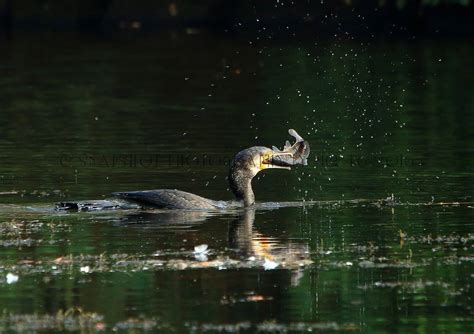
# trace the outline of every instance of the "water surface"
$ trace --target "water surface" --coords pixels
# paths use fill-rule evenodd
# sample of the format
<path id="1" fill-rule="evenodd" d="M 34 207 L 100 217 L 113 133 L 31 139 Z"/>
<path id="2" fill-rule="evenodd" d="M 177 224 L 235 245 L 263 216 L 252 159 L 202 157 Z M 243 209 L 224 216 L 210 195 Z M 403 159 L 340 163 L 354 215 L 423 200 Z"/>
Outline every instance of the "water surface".
<path id="1" fill-rule="evenodd" d="M 1 330 L 16 332 L 110 331 L 127 332 L 147 330 L 166 333 L 331 331 L 379 333 L 436 332 L 473 333 L 473 166 L 474 47 L 467 42 L 318 40 L 261 42 L 215 36 L 203 32 L 196 35 L 170 34 L 96 39 L 88 36 L 54 35 L 17 36 L 0 47 L 0 161 L 0 280 Z M 289 208 L 270 205 L 263 209 L 215 213 L 148 211 L 58 213 L 52 210 L 55 201 L 108 198 L 110 192 L 156 188 L 177 188 L 215 199 L 232 199 L 226 180 L 228 162 L 238 150 L 254 145 L 283 146 L 289 128 L 295 128 L 311 145 L 309 164 L 289 171 L 268 171 L 253 181 L 257 202 L 306 202 Z M 393 195 L 397 205 L 381 205 L 376 201 Z M 208 244 L 208 254 L 194 254 L 194 246 Z"/>

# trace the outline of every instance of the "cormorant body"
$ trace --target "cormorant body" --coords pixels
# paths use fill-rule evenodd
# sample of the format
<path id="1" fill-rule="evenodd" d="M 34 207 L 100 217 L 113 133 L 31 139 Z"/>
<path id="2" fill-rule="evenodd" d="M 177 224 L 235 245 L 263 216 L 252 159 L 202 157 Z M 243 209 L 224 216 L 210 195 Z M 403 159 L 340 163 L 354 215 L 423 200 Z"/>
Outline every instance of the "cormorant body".
<path id="1" fill-rule="evenodd" d="M 148 206 L 173 209 L 204 209 L 209 210 L 225 208 L 225 201 L 217 201 L 206 198 L 184 191 L 173 189 L 159 189 L 157 190 L 136 191 L 126 192 L 119 192 L 113 193 L 113 195 L 122 199 L 131 201 Z"/>
<path id="2" fill-rule="evenodd" d="M 250 147 L 237 153 L 230 167 L 228 179 L 230 187 L 238 202 L 226 201 L 216 201 L 183 191 L 172 189 L 164 189 L 113 193 L 114 196 L 126 201 L 138 204 L 140 206 L 173 209 L 204 210 L 217 210 L 235 207 L 250 207 L 256 202 L 251 183 L 254 176 L 259 172 L 265 169 L 275 168 L 291 170 L 291 166 L 300 165 L 306 165 L 310 151 L 309 144 L 291 128 L 289 132 L 297 141 L 292 145 L 287 141 L 282 151 L 275 147 L 270 148 L 259 146 Z M 58 203 L 57 208 L 64 210 L 72 209 L 79 210 L 98 210 L 101 206 L 105 209 L 116 208 L 128 208 L 124 203 L 113 201 L 101 201 L 97 202 L 68 202 Z"/>

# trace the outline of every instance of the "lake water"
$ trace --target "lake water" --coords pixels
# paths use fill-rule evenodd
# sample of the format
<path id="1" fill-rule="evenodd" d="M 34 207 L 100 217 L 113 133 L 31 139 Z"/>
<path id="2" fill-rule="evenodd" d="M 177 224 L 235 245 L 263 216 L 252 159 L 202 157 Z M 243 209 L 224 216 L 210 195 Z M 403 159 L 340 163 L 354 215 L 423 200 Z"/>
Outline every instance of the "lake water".
<path id="1" fill-rule="evenodd" d="M 228 333 L 344 332 L 385 333 L 472 333 L 474 329 L 474 171 L 474 44 L 464 41 L 317 40 L 265 42 L 203 33 L 93 38 L 79 35 L 18 35 L 0 44 L 0 308 L 0 332 L 120 332 Z M 233 199 L 226 180 L 229 161 L 237 151 L 255 145 L 283 147 L 289 127 L 297 130 L 311 145 L 309 164 L 289 171 L 273 170 L 262 173 L 253 182 L 256 198 L 265 208 L 212 213 L 151 210 L 64 213 L 53 211 L 55 201 L 109 198 L 110 192 L 159 188 L 176 188 L 214 199 Z M 208 244 L 208 251 L 194 252 L 194 246 Z M 393 195 L 395 201 L 379 201 Z"/>

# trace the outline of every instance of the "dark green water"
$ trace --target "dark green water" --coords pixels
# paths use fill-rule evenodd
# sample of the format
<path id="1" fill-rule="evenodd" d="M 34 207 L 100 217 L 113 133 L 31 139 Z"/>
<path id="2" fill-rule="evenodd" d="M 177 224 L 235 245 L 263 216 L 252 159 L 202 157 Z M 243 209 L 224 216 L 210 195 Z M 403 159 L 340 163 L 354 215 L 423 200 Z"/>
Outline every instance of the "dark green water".
<path id="1" fill-rule="evenodd" d="M 474 332 L 473 288 L 474 268 L 474 157 L 474 46 L 467 41 L 358 41 L 349 40 L 257 43 L 202 34 L 129 37 L 103 40 L 59 35 L 18 36 L 0 45 L 0 241 L 0 331 L 9 332 L 171 332 L 180 333 L 235 332 L 266 332 L 463 333 Z M 60 214 L 51 210 L 55 201 L 105 198 L 112 191 L 164 188 L 177 188 L 215 199 L 232 199 L 227 187 L 227 162 L 239 150 L 254 145 L 283 146 L 289 128 L 294 128 L 312 144 L 309 165 L 289 171 L 267 171 L 253 182 L 257 201 L 342 201 L 279 209 L 221 213 L 117 212 Z M 393 195 L 400 203 L 392 207 L 375 205 L 375 200 Z M 192 253 L 195 245 L 208 244 L 207 260 Z"/>

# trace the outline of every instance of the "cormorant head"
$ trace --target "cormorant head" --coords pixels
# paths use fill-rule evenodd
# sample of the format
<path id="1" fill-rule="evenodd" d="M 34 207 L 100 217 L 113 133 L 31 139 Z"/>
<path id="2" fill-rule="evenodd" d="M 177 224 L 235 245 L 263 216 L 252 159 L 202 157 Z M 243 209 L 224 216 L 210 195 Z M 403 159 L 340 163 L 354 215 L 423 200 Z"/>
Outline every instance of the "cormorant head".
<path id="1" fill-rule="evenodd" d="M 261 146 L 254 146 L 241 151 L 235 156 L 231 166 L 231 170 L 237 171 L 249 178 L 253 178 L 260 171 L 271 168 L 291 170 L 291 153 L 277 152 L 269 148 Z M 284 157 L 289 157 L 288 162 Z"/>
<path id="2" fill-rule="evenodd" d="M 235 157 L 231 165 L 229 176 L 229 180 L 230 186 L 235 195 L 239 200 L 243 199 L 247 205 L 251 198 L 246 199 L 250 192 L 253 198 L 250 181 L 259 172 L 266 169 L 284 169 L 291 170 L 291 166 L 300 164 L 307 165 L 307 158 L 310 152 L 309 143 L 300 136 L 291 128 L 288 132 L 296 139 L 296 143 L 292 145 L 287 141 L 282 151 L 275 147 L 269 148 L 261 146 L 256 146 L 240 151 Z"/>

